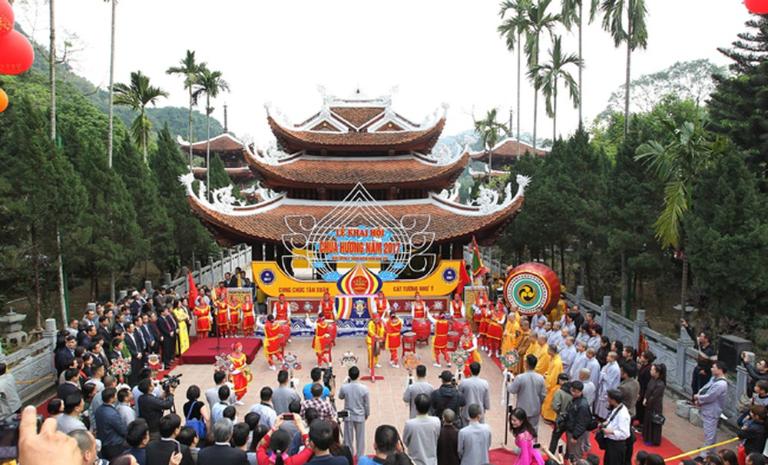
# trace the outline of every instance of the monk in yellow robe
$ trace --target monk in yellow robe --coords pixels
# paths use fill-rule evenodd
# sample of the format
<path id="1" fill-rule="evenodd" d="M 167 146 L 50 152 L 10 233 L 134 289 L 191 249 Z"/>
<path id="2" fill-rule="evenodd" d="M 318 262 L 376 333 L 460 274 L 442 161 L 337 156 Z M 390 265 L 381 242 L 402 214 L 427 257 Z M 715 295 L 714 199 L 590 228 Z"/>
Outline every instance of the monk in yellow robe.
<path id="1" fill-rule="evenodd" d="M 535 371 L 545 377 L 549 370 L 550 362 L 550 355 L 548 350 L 547 337 L 544 335 L 539 335 L 538 340 L 536 344 L 536 353 L 533 354 L 537 356 L 538 362 L 536 366 Z"/>
<path id="2" fill-rule="evenodd" d="M 501 354 L 503 355 L 511 350 L 516 349 L 519 344 L 521 335 L 520 328 L 520 317 L 513 307 L 508 314 L 504 329 L 501 346 Z"/>
<path id="3" fill-rule="evenodd" d="M 558 383 L 558 377 L 563 371 L 563 366 L 561 358 L 557 350 L 557 347 L 553 345 L 549 345 L 548 350 L 548 355 L 550 359 L 548 371 L 545 376 L 545 385 L 547 392 L 542 408 L 542 415 L 544 419 L 552 422 L 556 421 L 557 413 L 552 409 L 551 405 L 555 394 L 560 387 Z"/>
<path id="4" fill-rule="evenodd" d="M 520 318 L 520 333 L 517 339 L 517 344 L 512 348 L 515 348 L 520 356 L 520 361 L 516 370 L 514 370 L 515 374 L 519 374 L 525 371 L 525 357 L 528 353 L 529 348 L 536 345 L 535 338 L 531 333 L 530 328 L 530 324 L 528 320 L 524 318 Z"/>

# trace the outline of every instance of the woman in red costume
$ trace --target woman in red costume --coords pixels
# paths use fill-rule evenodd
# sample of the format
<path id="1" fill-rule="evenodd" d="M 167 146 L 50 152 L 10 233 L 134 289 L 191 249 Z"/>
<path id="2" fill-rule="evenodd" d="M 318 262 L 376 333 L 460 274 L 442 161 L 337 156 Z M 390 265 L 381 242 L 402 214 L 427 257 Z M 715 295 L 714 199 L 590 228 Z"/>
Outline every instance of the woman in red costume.
<path id="1" fill-rule="evenodd" d="M 229 300 L 229 320 L 228 333 L 233 337 L 237 335 L 238 330 L 240 326 L 240 312 L 242 305 L 233 295 Z"/>
<path id="2" fill-rule="evenodd" d="M 283 331 L 280 323 L 276 322 L 274 315 L 269 315 L 265 324 L 258 320 L 256 322 L 257 328 L 264 330 L 264 353 L 269 365 L 270 370 L 275 371 L 276 369 L 273 360 L 274 357 L 278 362 L 282 362 L 284 345 L 283 341 L 284 337 Z"/>
<path id="3" fill-rule="evenodd" d="M 335 321 L 335 304 L 328 291 L 325 291 L 322 299 L 318 307 L 318 311 L 322 314 L 325 320 L 331 321 Z"/>
<path id="4" fill-rule="evenodd" d="M 231 372 L 231 379 L 233 383 L 238 405 L 242 405 L 241 400 L 246 393 L 248 384 L 252 379 L 252 375 L 248 366 L 246 356 L 242 351 L 242 344 L 238 342 L 232 345 L 232 351 L 229 357 L 229 359 L 232 365 Z"/>
<path id="5" fill-rule="evenodd" d="M 390 310 L 388 301 L 385 296 L 383 292 L 379 291 L 374 299 L 372 308 L 373 308 L 375 315 L 382 319 L 386 318 L 387 314 Z"/>
<path id="6" fill-rule="evenodd" d="M 389 317 L 385 325 L 385 347 L 390 353 L 390 367 L 399 368 L 399 362 L 398 351 L 401 346 L 402 339 L 401 335 L 403 326 L 403 321 L 397 316 L 395 312 L 390 312 Z"/>
<path id="7" fill-rule="evenodd" d="M 229 307 L 226 300 L 226 294 L 219 294 L 217 293 L 215 302 L 216 306 L 216 314 L 218 330 L 218 336 L 226 336 L 228 332 L 229 311 Z"/>
<path id="8" fill-rule="evenodd" d="M 459 346 L 470 354 L 465 362 L 463 371 L 464 377 L 470 377 L 470 372 L 469 365 L 473 362 L 481 363 L 481 358 L 478 352 L 478 348 L 477 337 L 471 334 L 471 329 L 467 326 L 465 326 L 460 341 Z"/>
<path id="9" fill-rule="evenodd" d="M 481 321 L 482 321 L 484 309 L 489 305 L 489 301 L 487 295 L 486 290 L 482 289 L 476 297 L 475 302 L 472 307 L 473 309 L 473 321 L 475 328 L 475 332 L 479 333 Z"/>
<path id="10" fill-rule="evenodd" d="M 412 318 L 417 319 L 425 319 L 428 308 L 426 304 L 422 299 L 420 293 L 417 291 L 415 294 L 415 300 L 412 304 L 411 309 L 411 314 Z"/>
<path id="11" fill-rule="evenodd" d="M 459 319 L 466 318 L 466 314 L 465 307 L 464 303 L 459 292 L 454 292 L 454 298 L 451 302 L 450 310 L 454 319 Z"/>
<path id="12" fill-rule="evenodd" d="M 212 322 L 210 305 L 207 302 L 205 296 L 199 296 L 195 305 L 194 314 L 196 317 L 196 330 L 198 338 L 207 338 L 211 329 Z"/>
<path id="13" fill-rule="evenodd" d="M 312 342 L 312 346 L 316 354 L 317 362 L 317 367 L 332 363 L 331 350 L 333 341 L 332 340 L 331 325 L 325 318 L 323 312 L 320 312 L 316 322 L 312 322 L 308 314 L 305 320 L 307 326 L 315 330 L 315 334 Z"/>
<path id="14" fill-rule="evenodd" d="M 283 321 L 287 322 L 290 321 L 291 311 L 291 307 L 290 303 L 286 301 L 285 295 L 282 293 L 278 296 L 278 301 L 274 303 L 273 308 L 273 313 L 275 320 L 279 321 Z"/>
<path id="15" fill-rule="evenodd" d="M 242 323 L 244 336 L 249 336 L 253 335 L 255 326 L 255 317 L 253 301 L 249 295 L 243 304 L 242 310 L 243 314 Z"/>
<path id="16" fill-rule="evenodd" d="M 440 368 L 440 356 L 443 356 L 448 367 L 450 368 L 451 366 L 450 358 L 447 347 L 448 339 L 448 333 L 451 328 L 451 322 L 446 317 L 445 311 L 441 311 L 438 319 L 434 319 L 428 312 L 427 317 L 434 326 L 435 332 L 433 339 L 433 348 L 434 366 Z"/>
<path id="17" fill-rule="evenodd" d="M 506 321 L 506 310 L 501 297 L 499 297 L 496 305 L 488 319 L 487 326 L 487 348 L 489 356 L 495 356 L 498 358 L 500 355 L 499 351 L 500 351 L 501 340 L 503 335 L 504 325 Z"/>

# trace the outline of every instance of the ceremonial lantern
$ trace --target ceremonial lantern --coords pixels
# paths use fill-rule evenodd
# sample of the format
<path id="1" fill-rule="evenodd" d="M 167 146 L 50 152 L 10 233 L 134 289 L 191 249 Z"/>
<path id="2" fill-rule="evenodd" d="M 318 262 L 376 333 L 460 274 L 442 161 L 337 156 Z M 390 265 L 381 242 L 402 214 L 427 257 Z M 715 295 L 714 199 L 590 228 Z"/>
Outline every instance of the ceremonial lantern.
<path id="1" fill-rule="evenodd" d="M 744 4 L 751 13 L 758 14 L 768 14 L 768 0 L 744 0 Z"/>
<path id="2" fill-rule="evenodd" d="M 9 103 L 8 96 L 4 90 L 0 89 L 0 113 L 4 112 L 7 108 Z"/>
<path id="3" fill-rule="evenodd" d="M 0 74 L 13 75 L 19 74 L 25 72 L 32 66 L 34 59 L 34 52 L 31 44 L 21 33 L 15 30 L 14 30 L 0 36 Z"/>
<path id="4" fill-rule="evenodd" d="M 522 314 L 532 314 L 538 311 L 549 312 L 557 303 L 560 297 L 560 282 L 555 272 L 550 268 L 540 263 L 531 262 L 519 265 L 512 270 L 507 277 L 504 285 L 503 292 L 507 306 L 517 306 Z"/>
<path id="5" fill-rule="evenodd" d="M 0 36 L 6 35 L 8 33 L 13 30 L 15 20 L 13 11 L 11 6 L 7 0 L 0 0 Z"/>

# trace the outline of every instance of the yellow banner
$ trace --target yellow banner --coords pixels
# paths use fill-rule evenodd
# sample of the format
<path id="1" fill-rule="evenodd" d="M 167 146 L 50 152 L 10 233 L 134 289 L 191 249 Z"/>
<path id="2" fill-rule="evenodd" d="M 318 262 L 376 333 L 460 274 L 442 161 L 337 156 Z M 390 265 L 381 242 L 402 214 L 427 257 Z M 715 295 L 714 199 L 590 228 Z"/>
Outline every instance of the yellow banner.
<path id="1" fill-rule="evenodd" d="M 268 296 L 275 297 L 282 293 L 291 298 L 320 298 L 326 290 L 333 296 L 339 295 L 339 291 L 335 282 L 311 281 L 298 280 L 284 273 L 275 261 L 253 261 L 252 265 L 253 277 L 259 288 Z M 410 280 L 397 280 L 383 283 L 382 290 L 387 297 L 411 297 L 418 291 L 423 297 L 431 297 L 446 296 L 452 293 L 458 285 L 460 273 L 461 260 L 441 260 L 431 274 L 420 279 Z"/>

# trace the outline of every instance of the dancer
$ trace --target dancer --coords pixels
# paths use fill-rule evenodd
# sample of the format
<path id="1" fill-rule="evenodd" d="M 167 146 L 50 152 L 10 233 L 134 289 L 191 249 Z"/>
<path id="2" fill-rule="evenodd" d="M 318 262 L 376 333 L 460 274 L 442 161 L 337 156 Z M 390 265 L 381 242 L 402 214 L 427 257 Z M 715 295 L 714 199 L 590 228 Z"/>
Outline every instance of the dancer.
<path id="1" fill-rule="evenodd" d="M 229 310 L 228 328 L 228 332 L 231 337 L 235 337 L 237 333 L 240 326 L 240 310 L 242 306 L 241 302 L 233 295 L 229 299 L 228 312 Z"/>
<path id="2" fill-rule="evenodd" d="M 440 356 L 442 355 L 446 361 L 447 367 L 451 367 L 449 354 L 447 349 L 448 335 L 451 326 L 450 321 L 446 316 L 445 311 L 441 311 L 438 319 L 434 319 L 428 311 L 426 316 L 435 328 L 435 333 L 432 344 L 433 350 L 434 366 L 440 368 Z"/>
<path id="3" fill-rule="evenodd" d="M 403 321 L 399 318 L 395 312 L 390 312 L 389 317 L 385 325 L 386 340 L 385 338 L 386 349 L 390 351 L 390 367 L 399 368 L 398 350 L 401 346 L 402 339 L 401 334 L 403 326 Z"/>
<path id="4" fill-rule="evenodd" d="M 488 304 L 483 306 L 480 310 L 480 314 L 479 327 L 478 327 L 480 350 L 487 352 L 488 350 L 488 324 L 490 317 L 491 310 L 490 309 L 490 304 Z"/>
<path id="5" fill-rule="evenodd" d="M 291 313 L 291 307 L 290 303 L 286 301 L 285 295 L 281 293 L 278 298 L 278 301 L 274 303 L 272 313 L 277 321 L 290 321 Z"/>
<path id="6" fill-rule="evenodd" d="M 487 352 L 489 356 L 494 356 L 498 358 L 500 355 L 500 351 L 501 341 L 506 320 L 506 310 L 504 306 L 502 298 L 499 298 L 495 307 L 488 319 L 487 326 Z"/>
<path id="7" fill-rule="evenodd" d="M 317 321 L 313 322 L 307 314 L 305 321 L 307 326 L 315 330 L 315 334 L 312 342 L 312 346 L 316 354 L 317 362 L 317 366 L 321 367 L 325 364 L 331 364 L 332 360 L 331 355 L 332 341 L 331 326 L 326 319 L 323 311 L 318 313 Z"/>
<path id="8" fill-rule="evenodd" d="M 264 353 L 268 363 L 270 370 L 275 371 L 276 369 L 273 360 L 274 357 L 278 362 L 282 362 L 284 345 L 282 341 L 285 337 L 280 323 L 276 322 L 273 314 L 266 317 L 266 323 L 262 323 L 260 320 L 256 320 L 256 326 L 264 331 Z"/>
<path id="9" fill-rule="evenodd" d="M 483 310 L 488 306 L 489 302 L 485 288 L 483 288 L 475 298 L 475 302 L 472 306 L 473 312 L 473 316 L 472 320 L 474 325 L 474 330 L 476 333 L 479 332 L 480 327 L 480 323 L 483 315 Z"/>
<path id="10" fill-rule="evenodd" d="M 214 298 L 216 309 L 216 316 L 218 336 L 226 336 L 228 331 L 228 322 L 229 320 L 226 288 L 224 288 L 224 292 L 219 293 L 221 287 L 216 290 Z M 221 286 L 224 283 L 220 283 Z"/>
<path id="11" fill-rule="evenodd" d="M 464 303 L 459 292 L 455 292 L 453 300 L 451 301 L 451 305 L 452 317 L 456 319 L 462 318 L 466 318 L 466 311 Z"/>
<path id="12" fill-rule="evenodd" d="M 255 320 L 254 305 L 251 297 L 247 296 L 245 301 L 242 307 L 242 320 L 243 336 L 250 336 L 254 334 Z"/>
<path id="13" fill-rule="evenodd" d="M 372 379 L 374 379 L 374 369 L 382 367 L 378 364 L 379 346 L 385 335 L 385 329 L 380 317 L 373 315 L 375 316 L 369 320 L 366 338 L 366 342 L 368 355 L 368 364 L 371 374 Z"/>
<path id="14" fill-rule="evenodd" d="M 199 296 L 196 300 L 194 307 L 194 314 L 196 318 L 196 330 L 198 338 L 207 338 L 211 329 L 212 321 L 211 312 L 211 308 L 204 296 Z"/>
<path id="15" fill-rule="evenodd" d="M 376 296 L 373 302 L 373 307 L 374 313 L 383 319 L 387 317 L 387 313 L 390 311 L 390 307 L 388 301 L 383 292 L 379 291 Z"/>
<path id="16" fill-rule="evenodd" d="M 325 291 L 322 299 L 318 307 L 318 312 L 322 313 L 325 320 L 330 321 L 335 321 L 335 304 L 328 291 Z"/>
<path id="17" fill-rule="evenodd" d="M 232 351 L 229 356 L 230 363 L 232 364 L 231 377 L 234 386 L 234 390 L 237 400 L 236 405 L 244 405 L 241 400 L 246 393 L 248 384 L 252 379 L 252 374 L 249 367 L 247 365 L 247 360 L 246 356 L 242 351 L 243 347 L 241 343 L 237 342 L 231 345 Z"/>
<path id="18" fill-rule="evenodd" d="M 417 291 L 415 294 L 415 300 L 411 306 L 411 315 L 413 319 L 422 319 L 426 318 L 426 312 L 429 310 L 428 307 L 421 297 L 420 292 Z"/>
<path id="19" fill-rule="evenodd" d="M 465 325 L 460 341 L 460 347 L 467 352 L 469 355 L 465 361 L 463 373 L 464 377 L 468 377 L 471 373 L 469 367 L 472 362 L 477 362 L 481 364 L 482 360 L 478 352 L 478 344 L 477 337 L 471 334 L 471 331 L 469 327 Z"/>

